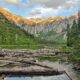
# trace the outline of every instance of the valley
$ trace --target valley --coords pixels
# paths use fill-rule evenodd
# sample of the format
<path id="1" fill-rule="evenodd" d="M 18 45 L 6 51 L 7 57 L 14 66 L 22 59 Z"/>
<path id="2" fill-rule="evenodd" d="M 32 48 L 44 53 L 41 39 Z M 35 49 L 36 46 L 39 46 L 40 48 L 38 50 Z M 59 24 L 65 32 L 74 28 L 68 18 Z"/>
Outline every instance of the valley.
<path id="1" fill-rule="evenodd" d="M 77 14 L 69 16 L 62 17 L 58 16 L 57 17 L 41 18 L 24 18 L 15 14 L 12 13 L 2 8 L 0 8 L 0 74 L 1 78 L 0 80 L 5 80 L 7 77 L 7 80 L 11 80 L 10 77 L 13 76 L 15 76 L 17 80 L 17 75 L 19 79 L 21 79 L 19 77 L 20 75 L 24 78 L 20 80 L 22 80 L 24 80 L 25 77 L 22 75 L 27 75 L 26 77 L 27 80 L 28 78 L 28 73 L 29 75 L 29 79 L 32 80 L 37 79 L 37 78 L 36 74 L 37 75 L 40 80 L 47 80 L 46 79 L 43 75 L 47 75 L 48 80 L 52 80 L 53 78 L 57 80 L 58 80 L 57 75 L 59 76 L 61 80 L 79 80 L 80 78 L 79 76 L 77 77 L 76 75 L 80 75 L 80 14 Z M 55 65 L 59 66 L 59 70 L 56 66 Z M 68 72 L 70 66 L 71 73 L 69 70 Z M 43 78 L 41 79 L 41 76 L 43 76 Z M 66 69 L 67 69 L 67 71 L 63 70 Z M 14 77 L 11 78 L 14 80 L 14 78 Z M 31 75 L 33 76 L 35 77 L 31 77 Z M 9 74 L 10 75 L 7 75 L 5 74 Z M 53 64 L 53 66 L 50 65 Z M 53 75 L 52 76 L 52 77 L 49 76 Z M 76 74 L 71 74 L 74 73 Z M 66 73 L 67 72 L 69 73 Z"/>

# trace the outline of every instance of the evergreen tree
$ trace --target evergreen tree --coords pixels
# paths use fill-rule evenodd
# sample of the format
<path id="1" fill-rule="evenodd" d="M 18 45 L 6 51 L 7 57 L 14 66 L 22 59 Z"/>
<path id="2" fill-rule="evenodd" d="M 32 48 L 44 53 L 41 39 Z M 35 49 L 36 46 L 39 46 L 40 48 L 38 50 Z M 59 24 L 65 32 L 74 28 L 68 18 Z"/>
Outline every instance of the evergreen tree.
<path id="1" fill-rule="evenodd" d="M 72 47 L 75 42 L 76 36 L 78 34 L 77 30 L 78 31 L 77 25 L 75 20 L 74 19 L 72 27 L 70 28 L 68 24 L 67 27 L 67 46 Z"/>
<path id="2" fill-rule="evenodd" d="M 78 15 L 78 23 L 77 27 L 78 25 L 78 31 L 80 36 L 80 15 Z"/>
<path id="3" fill-rule="evenodd" d="M 71 46 L 72 46 L 73 50 L 70 58 L 74 64 L 75 62 L 76 66 L 77 64 L 76 69 L 80 69 L 80 19 L 79 17 L 78 22 L 77 24 L 75 20 L 73 22 L 72 28 L 71 26 L 70 33 L 68 35 L 69 40 L 68 40 L 70 44 L 68 45 Z"/>
<path id="4" fill-rule="evenodd" d="M 67 26 L 67 46 L 71 46 L 70 45 L 69 41 L 70 43 L 69 39 L 70 41 L 70 35 L 69 37 L 70 33 L 70 28 L 68 23 Z"/>

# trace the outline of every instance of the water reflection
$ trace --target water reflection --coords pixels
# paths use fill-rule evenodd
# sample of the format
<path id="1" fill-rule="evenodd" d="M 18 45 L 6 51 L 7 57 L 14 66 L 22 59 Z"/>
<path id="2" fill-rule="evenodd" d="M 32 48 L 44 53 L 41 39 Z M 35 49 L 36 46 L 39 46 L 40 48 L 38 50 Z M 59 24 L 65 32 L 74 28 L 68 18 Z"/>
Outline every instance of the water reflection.
<path id="1" fill-rule="evenodd" d="M 40 76 L 28 77 L 7 77 L 3 80 L 70 80 L 67 75 L 63 74 L 64 75 L 51 76 Z"/>
<path id="2" fill-rule="evenodd" d="M 73 80 L 80 80 L 80 76 L 78 72 L 78 74 L 72 69 L 72 65 L 70 64 L 61 64 L 57 62 L 53 62 L 43 61 L 45 62 L 41 62 L 41 64 L 47 65 L 56 69 L 58 69 L 63 70 L 63 69 L 67 71 L 69 74 L 69 75 L 72 79 Z M 7 77 L 3 80 L 70 80 L 68 76 L 65 74 L 61 75 L 53 76 L 45 76 L 47 77 L 41 76 L 27 77 Z M 0 80 L 1 80 L 1 79 L 0 78 Z"/>

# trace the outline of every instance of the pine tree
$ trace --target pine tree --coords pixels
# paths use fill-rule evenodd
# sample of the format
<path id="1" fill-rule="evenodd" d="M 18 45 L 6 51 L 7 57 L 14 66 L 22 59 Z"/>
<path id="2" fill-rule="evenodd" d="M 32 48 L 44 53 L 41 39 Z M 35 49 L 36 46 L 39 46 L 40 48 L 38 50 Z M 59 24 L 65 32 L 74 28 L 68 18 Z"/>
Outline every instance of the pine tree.
<path id="1" fill-rule="evenodd" d="M 78 25 L 78 31 L 80 36 L 80 16 L 78 14 L 78 23 L 77 27 Z"/>
<path id="2" fill-rule="evenodd" d="M 72 55 L 72 61 L 77 65 L 76 68 L 76 69 L 80 69 L 80 18 L 78 20 L 78 24 L 76 24 L 74 20 L 73 24 L 72 29 L 71 28 L 72 32 L 71 43 L 73 41 L 73 45 L 72 46 L 74 50 L 73 51 L 71 57 Z M 72 40 L 72 39 L 73 39 L 74 40 Z"/>
<path id="3" fill-rule="evenodd" d="M 75 42 L 76 36 L 77 38 L 78 30 L 77 25 L 75 20 L 74 19 L 72 27 L 70 29 L 68 24 L 67 28 L 68 26 L 67 33 L 67 38 L 68 36 L 67 41 L 67 46 L 72 47 Z"/>
<path id="4" fill-rule="evenodd" d="M 67 46 L 70 46 L 70 42 L 69 44 L 70 40 L 69 42 L 70 38 L 70 28 L 68 23 L 67 25 Z"/>

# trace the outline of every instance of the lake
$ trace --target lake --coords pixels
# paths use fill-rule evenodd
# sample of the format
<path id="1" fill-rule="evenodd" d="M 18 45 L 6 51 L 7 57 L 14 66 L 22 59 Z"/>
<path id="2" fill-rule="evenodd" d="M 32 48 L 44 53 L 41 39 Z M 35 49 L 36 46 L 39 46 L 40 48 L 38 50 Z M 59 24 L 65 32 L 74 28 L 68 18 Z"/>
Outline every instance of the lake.
<path id="1" fill-rule="evenodd" d="M 64 75 L 51 76 L 39 76 L 27 77 L 8 77 L 3 80 L 70 80 L 66 74 L 62 74 Z"/>
<path id="2" fill-rule="evenodd" d="M 51 76 L 11 76 L 5 77 L 5 79 L 3 80 L 70 80 L 71 77 L 72 80 L 79 80 L 80 79 L 79 74 L 75 73 L 77 72 L 72 69 L 72 64 L 66 64 L 64 63 L 62 64 L 58 62 L 54 62 L 44 61 L 42 62 L 38 62 L 41 64 L 47 65 L 54 68 L 54 69 L 63 70 L 64 70 L 69 74 L 70 78 L 66 75 L 65 73 L 60 75 L 57 75 L 53 76 L 55 75 Z"/>

